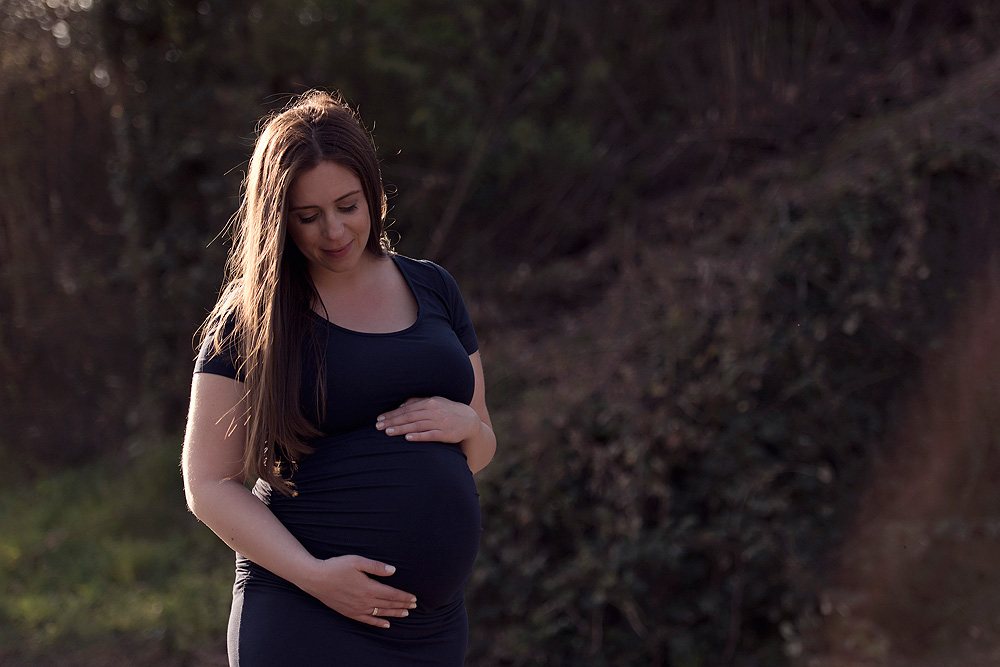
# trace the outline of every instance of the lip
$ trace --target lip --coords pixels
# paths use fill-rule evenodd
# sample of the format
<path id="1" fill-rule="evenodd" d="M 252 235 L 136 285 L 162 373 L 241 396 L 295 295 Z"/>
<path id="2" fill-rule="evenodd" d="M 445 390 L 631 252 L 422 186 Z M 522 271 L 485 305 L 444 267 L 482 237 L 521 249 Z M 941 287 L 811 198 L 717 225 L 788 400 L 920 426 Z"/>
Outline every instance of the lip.
<path id="1" fill-rule="evenodd" d="M 333 249 L 323 249 L 322 252 L 329 257 L 334 258 L 339 258 L 347 255 L 350 251 L 353 245 L 353 240 L 345 245 L 339 248 Z"/>

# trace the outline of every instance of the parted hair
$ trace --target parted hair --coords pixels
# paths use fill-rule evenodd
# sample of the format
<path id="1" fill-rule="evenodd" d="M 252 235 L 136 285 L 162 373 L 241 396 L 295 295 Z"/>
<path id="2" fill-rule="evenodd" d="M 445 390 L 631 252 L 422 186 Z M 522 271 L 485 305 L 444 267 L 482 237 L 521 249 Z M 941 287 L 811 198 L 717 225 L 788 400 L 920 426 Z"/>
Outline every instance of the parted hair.
<path id="1" fill-rule="evenodd" d="M 384 226 L 387 204 L 374 144 L 357 113 L 336 94 L 313 90 L 298 97 L 282 110 L 263 119 L 245 179 L 239 209 L 230 222 L 234 242 L 226 266 L 226 278 L 218 300 L 202 328 L 202 342 L 209 337 L 216 355 L 230 349 L 238 364 L 246 391 L 246 413 L 233 416 L 246 424 L 247 439 L 243 464 L 248 479 L 260 478 L 284 494 L 294 494 L 294 487 L 288 478 L 300 458 L 312 451 L 307 440 L 321 434 L 302 412 L 300 401 L 304 355 L 315 354 L 319 371 L 316 389 L 317 412 L 322 420 L 327 388 L 321 349 L 309 320 L 309 311 L 321 302 L 307 270 L 307 262 L 287 233 L 288 191 L 298 175 L 328 160 L 349 169 L 358 177 L 370 212 L 371 227 L 366 250 L 381 257 L 389 251 Z"/>

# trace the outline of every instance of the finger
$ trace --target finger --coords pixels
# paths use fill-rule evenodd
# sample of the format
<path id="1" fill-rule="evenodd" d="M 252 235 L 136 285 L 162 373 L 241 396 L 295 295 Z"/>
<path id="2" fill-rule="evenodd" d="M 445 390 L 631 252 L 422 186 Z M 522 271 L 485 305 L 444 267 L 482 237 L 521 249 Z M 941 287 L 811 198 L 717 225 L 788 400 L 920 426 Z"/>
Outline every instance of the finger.
<path id="1" fill-rule="evenodd" d="M 416 403 L 429 400 L 428 398 L 422 397 L 415 397 L 406 400 L 400 405 L 407 406 Z"/>
<path id="2" fill-rule="evenodd" d="M 414 608 L 417 599 L 415 595 L 368 577 L 367 584 L 363 590 L 365 605 L 368 600 L 372 600 L 374 606 L 389 608 Z"/>
<path id="3" fill-rule="evenodd" d="M 375 607 L 366 607 L 364 611 L 358 614 L 371 616 L 377 618 L 387 617 L 390 618 L 403 618 L 408 616 L 410 612 L 409 607 L 384 607 L 381 602 L 376 601 Z"/>
<path id="4" fill-rule="evenodd" d="M 396 426 L 400 426 L 421 421 L 434 420 L 435 413 L 425 410 L 416 410 L 408 413 L 395 415 L 376 422 L 376 426 L 384 428 Z"/>
<path id="5" fill-rule="evenodd" d="M 409 607 L 399 608 L 385 608 L 381 606 L 377 606 L 378 612 L 378 617 L 397 618 L 404 618 L 408 616 L 410 612 Z"/>
<path id="6" fill-rule="evenodd" d="M 381 610 L 394 611 L 416 609 L 417 603 L 415 596 L 393 589 L 391 594 L 383 597 L 376 593 L 373 599 L 374 601 L 373 605 Z M 401 592 L 403 596 L 394 595 Z"/>
<path id="7" fill-rule="evenodd" d="M 376 421 L 376 428 L 399 424 L 408 422 L 413 420 L 415 416 L 426 414 L 425 410 L 421 408 L 416 409 L 412 408 L 407 408 L 393 411 L 379 416 Z"/>
<path id="8" fill-rule="evenodd" d="M 376 421 L 376 428 L 383 431 L 389 427 L 396 426 L 406 423 L 412 419 L 408 413 L 399 413 L 397 414 L 392 414 L 386 417 L 381 418 Z"/>
<path id="9" fill-rule="evenodd" d="M 377 430 L 385 430 L 387 427 L 407 422 L 408 417 L 406 412 L 401 412 L 397 410 L 378 417 L 375 425 Z"/>
<path id="10" fill-rule="evenodd" d="M 432 430 L 433 422 L 427 419 L 420 419 L 392 426 L 387 426 L 384 432 L 388 435 L 400 435 L 417 432 Z"/>
<path id="11" fill-rule="evenodd" d="M 406 433 L 404 438 L 408 441 L 415 441 L 424 442 L 428 441 L 437 442 L 446 442 L 443 430 L 432 430 Z"/>
<path id="12" fill-rule="evenodd" d="M 387 585 L 372 581 L 373 586 L 365 591 L 365 596 L 370 595 L 373 600 L 373 605 L 382 608 L 391 609 L 389 608 L 410 609 L 415 608 L 417 600 L 415 595 Z"/>
<path id="13" fill-rule="evenodd" d="M 415 405 L 430 401 L 432 399 L 424 398 L 410 398 L 403 402 L 398 408 L 379 415 L 375 421 L 383 421 L 409 412 Z"/>
<path id="14" fill-rule="evenodd" d="M 378 561 L 359 556 L 355 568 L 360 571 L 378 576 L 391 576 L 395 571 L 395 567 L 391 565 Z"/>
<path id="15" fill-rule="evenodd" d="M 370 625 L 385 628 L 391 627 L 386 618 L 406 618 L 409 614 L 409 610 L 416 607 L 415 598 L 409 603 L 402 607 L 398 606 L 388 606 L 397 604 L 396 602 L 385 600 L 377 600 L 369 612 L 366 606 L 365 611 L 355 614 L 354 619 Z"/>
<path id="16" fill-rule="evenodd" d="M 352 616 L 353 619 L 366 624 L 382 628 L 389 628 L 391 623 L 379 616 L 371 616 L 371 609 L 367 613 L 362 613 Z"/>

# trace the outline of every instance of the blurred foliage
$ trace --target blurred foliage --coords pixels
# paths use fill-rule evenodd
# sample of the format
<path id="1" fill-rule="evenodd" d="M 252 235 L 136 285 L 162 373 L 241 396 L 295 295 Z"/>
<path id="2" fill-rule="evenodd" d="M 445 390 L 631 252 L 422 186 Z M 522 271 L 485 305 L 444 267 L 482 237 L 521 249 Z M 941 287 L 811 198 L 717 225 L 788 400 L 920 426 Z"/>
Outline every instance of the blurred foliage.
<path id="1" fill-rule="evenodd" d="M 995 516 L 988 479 L 996 466 L 995 384 L 987 370 L 1000 362 L 1000 353 L 977 352 L 972 363 L 952 369 L 952 356 L 927 370 L 924 365 L 945 342 L 963 350 L 967 325 L 977 323 L 979 344 L 995 330 L 996 315 L 964 297 L 998 285 L 998 258 L 995 108 L 983 102 L 1000 93 L 1000 76 L 994 59 L 958 78 L 920 106 L 845 128 L 808 159 L 762 165 L 751 173 L 673 196 L 658 210 L 658 219 L 674 225 L 670 233 L 641 234 L 639 221 L 627 221 L 586 255 L 524 269 L 508 281 L 493 309 L 480 314 L 492 336 L 483 345 L 502 361 L 486 370 L 496 384 L 492 394 L 518 444 L 485 472 L 482 495 L 498 500 L 485 514 L 484 548 L 500 565 L 475 571 L 469 605 L 493 632 L 480 651 L 513 664 L 780 664 L 816 645 L 817 626 L 831 645 L 857 641 L 864 628 L 881 651 L 947 656 L 973 626 L 984 637 L 999 636 L 990 592 L 969 598 L 976 581 L 998 585 L 978 556 L 996 551 L 996 535 L 981 518 Z M 865 518 L 900 504 L 893 520 L 943 546 L 915 564 L 881 538 L 882 521 L 870 521 L 862 538 L 852 535 L 866 493 Z M 846 582 L 881 593 L 842 627 L 820 624 L 820 590 Z M 945 581 L 939 573 L 954 542 L 934 537 L 942 526 L 979 535 L 954 555 L 959 568 Z M 929 443 L 919 439 L 929 405 L 952 417 Z M 531 652 L 531 646 L 547 646 L 547 659 Z"/>
<path id="2" fill-rule="evenodd" d="M 0 9 L 0 451 L 22 476 L 108 455 L 140 461 L 120 467 L 123 498 L 161 434 L 175 432 L 184 415 L 194 332 L 217 291 L 227 243 L 216 238 L 233 212 L 258 117 L 311 86 L 340 89 L 375 130 L 401 252 L 439 259 L 458 276 L 478 322 L 501 449 L 479 482 L 486 524 L 481 557 L 469 586 L 471 665 L 778 664 L 802 650 L 804 626 L 871 477 L 872 462 L 885 456 L 923 359 L 939 344 L 968 284 L 995 279 L 998 139 L 996 52 L 1000 12 L 990 1 L 902 2 L 491 0 L 475 3 L 386 1 L 5 0 Z M 151 592 L 169 577 L 177 583 L 203 581 L 176 562 L 180 541 L 155 550 L 134 521 L 116 512 L 112 480 L 100 467 L 39 481 L 31 497 L 102 513 L 122 536 L 87 547 L 59 540 L 38 565 L 71 573 L 46 580 L 15 553 L 73 524 L 25 510 L 4 547 L 9 626 L 44 646 L 112 633 L 183 652 L 222 628 L 197 627 L 171 614 L 183 603 Z M 94 583 L 105 580 L 122 608 L 138 610 L 126 622 L 103 616 Z M 93 632 L 74 625 L 82 609 L 98 609 Z M 167 494 L 134 505 L 182 507 Z M 203 624 L 220 623 L 207 596 Z M 150 517 L 150 525 L 175 525 L 172 515 Z"/>
<path id="3" fill-rule="evenodd" d="M 54 646 L 72 646 L 84 656 L 87 648 L 117 637 L 128 645 L 158 644 L 170 652 L 199 651 L 225 630 L 233 565 L 232 552 L 211 533 L 189 519 L 177 473 L 175 447 L 157 445 L 127 466 L 103 462 L 49 476 L 30 486 L 19 484 L 0 492 L 0 531 L 4 536 L 0 552 L 0 662 L 34 664 Z M 123 655 L 143 655 L 141 648 Z"/>
<path id="4" fill-rule="evenodd" d="M 128 332 L 134 321 L 127 306 L 129 276 L 123 276 L 117 265 L 124 239 L 108 186 L 106 164 L 113 139 L 106 101 L 90 80 L 91 69 L 100 52 L 87 17 L 77 6 L 56 11 L 33 2 L 5 2 L 0 8 L 0 252 L 0 452 L 17 462 L 18 473 L 56 463 L 65 464 L 93 458 L 95 452 L 117 449 L 126 436 L 126 397 L 136 393 L 135 371 L 139 349 Z M 70 48 L 60 47 L 54 34 L 77 36 Z"/>

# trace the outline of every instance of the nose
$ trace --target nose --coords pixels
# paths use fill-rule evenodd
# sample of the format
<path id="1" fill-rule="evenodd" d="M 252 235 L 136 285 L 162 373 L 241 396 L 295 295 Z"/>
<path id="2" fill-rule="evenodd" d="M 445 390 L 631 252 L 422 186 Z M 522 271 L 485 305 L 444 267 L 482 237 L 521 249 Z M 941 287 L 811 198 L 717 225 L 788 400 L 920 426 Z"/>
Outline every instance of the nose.
<path id="1" fill-rule="evenodd" d="M 334 212 L 324 214 L 324 221 L 322 230 L 325 237 L 329 239 L 335 239 L 341 235 L 344 228 L 343 223 L 339 220 L 339 216 Z"/>

